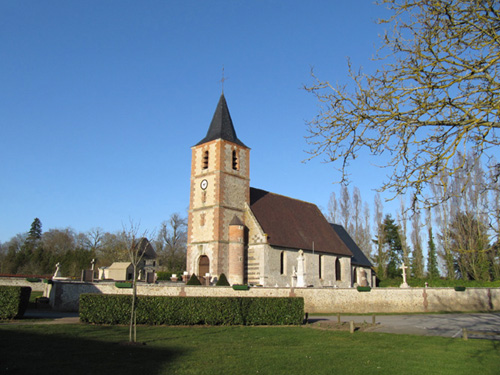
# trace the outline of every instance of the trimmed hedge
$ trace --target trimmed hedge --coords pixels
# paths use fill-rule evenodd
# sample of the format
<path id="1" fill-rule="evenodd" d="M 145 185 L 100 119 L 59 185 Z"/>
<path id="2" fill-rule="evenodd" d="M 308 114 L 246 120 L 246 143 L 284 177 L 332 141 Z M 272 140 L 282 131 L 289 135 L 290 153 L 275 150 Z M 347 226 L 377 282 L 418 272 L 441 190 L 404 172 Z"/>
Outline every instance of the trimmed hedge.
<path id="1" fill-rule="evenodd" d="M 1 286 L 0 287 L 0 319 L 10 319 L 19 318 L 23 316 L 28 306 L 31 291 L 31 287 Z"/>
<path id="2" fill-rule="evenodd" d="M 201 286 L 201 283 L 196 275 L 195 276 L 194 272 L 186 284 L 187 285 L 197 286 Z"/>
<path id="3" fill-rule="evenodd" d="M 262 298 L 246 297 L 178 297 L 156 296 L 138 296 L 137 301 L 137 323 L 152 325 L 297 325 L 302 324 L 304 315 L 304 301 L 302 297 L 266 297 Z M 100 324 L 129 324 L 130 314 L 132 296 L 126 295 L 81 294 L 79 312 L 81 322 Z"/>
<path id="4" fill-rule="evenodd" d="M 217 282 L 216 281 L 216 286 L 230 286 L 229 282 L 228 282 L 227 278 L 224 273 L 221 273 L 221 274 Z"/>

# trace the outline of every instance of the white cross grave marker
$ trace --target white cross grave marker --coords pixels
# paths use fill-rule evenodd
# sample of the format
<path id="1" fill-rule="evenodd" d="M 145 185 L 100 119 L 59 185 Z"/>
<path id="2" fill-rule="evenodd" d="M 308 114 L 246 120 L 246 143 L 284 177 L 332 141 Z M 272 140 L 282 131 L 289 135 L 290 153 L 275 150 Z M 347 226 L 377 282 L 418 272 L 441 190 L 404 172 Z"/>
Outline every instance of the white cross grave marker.
<path id="1" fill-rule="evenodd" d="M 405 266 L 404 262 L 403 262 L 401 267 L 398 267 L 402 269 L 403 282 L 400 287 L 403 288 L 407 288 L 410 286 L 407 284 L 406 275 L 406 270 L 408 267 L 409 266 Z"/>

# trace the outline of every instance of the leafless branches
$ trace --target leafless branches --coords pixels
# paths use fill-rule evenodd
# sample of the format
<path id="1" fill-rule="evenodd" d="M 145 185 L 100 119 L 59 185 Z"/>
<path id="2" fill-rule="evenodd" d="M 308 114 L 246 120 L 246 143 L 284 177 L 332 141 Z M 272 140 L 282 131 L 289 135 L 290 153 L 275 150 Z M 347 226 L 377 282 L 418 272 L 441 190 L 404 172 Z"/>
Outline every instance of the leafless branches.
<path id="1" fill-rule="evenodd" d="M 382 37 L 383 46 L 378 57 L 387 63 L 371 76 L 357 71 L 349 64 L 349 74 L 353 86 L 334 85 L 313 75 L 315 82 L 304 88 L 318 99 L 320 110 L 316 118 L 308 123 L 308 142 L 311 146 L 311 158 L 322 156 L 326 161 L 338 163 L 337 169 L 341 172 L 341 183 L 349 180 L 349 163 L 366 149 L 372 156 L 389 155 L 383 166 L 390 170 L 388 178 L 380 188 L 398 195 L 412 192 L 414 207 L 419 201 L 428 206 L 440 203 L 431 197 L 425 196 L 423 191 L 430 181 L 439 179 L 447 191 L 446 179 L 464 167 L 452 165 L 453 156 L 460 152 L 472 151 L 477 158 L 490 155 L 491 148 L 500 145 L 495 132 L 500 126 L 499 114 L 500 104 L 500 35 L 500 3 L 493 0 L 466 0 L 462 1 L 442 0 L 382 0 L 393 12 L 392 18 L 378 21 L 393 28 Z M 442 199 L 450 198 L 448 193 Z"/>

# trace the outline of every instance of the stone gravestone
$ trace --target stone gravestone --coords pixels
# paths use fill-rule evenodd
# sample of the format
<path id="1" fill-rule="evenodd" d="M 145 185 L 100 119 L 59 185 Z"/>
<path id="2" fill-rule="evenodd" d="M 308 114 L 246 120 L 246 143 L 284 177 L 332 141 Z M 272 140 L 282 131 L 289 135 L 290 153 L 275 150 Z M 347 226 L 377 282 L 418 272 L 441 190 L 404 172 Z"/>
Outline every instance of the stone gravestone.
<path id="1" fill-rule="evenodd" d="M 82 272 L 81 281 L 86 282 L 93 282 L 93 275 L 94 271 L 91 269 L 87 270 L 82 270 Z"/>
<path id="2" fill-rule="evenodd" d="M 152 284 L 153 282 L 154 284 L 156 280 L 155 279 L 155 273 L 153 272 L 147 272 L 146 275 L 146 282 Z"/>

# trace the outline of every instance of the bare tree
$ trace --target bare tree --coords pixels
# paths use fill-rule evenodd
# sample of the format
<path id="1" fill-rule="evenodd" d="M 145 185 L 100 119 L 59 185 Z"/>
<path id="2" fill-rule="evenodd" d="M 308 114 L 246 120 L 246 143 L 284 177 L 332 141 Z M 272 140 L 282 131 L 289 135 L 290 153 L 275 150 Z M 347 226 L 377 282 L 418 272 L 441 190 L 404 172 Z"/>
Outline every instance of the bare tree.
<path id="1" fill-rule="evenodd" d="M 435 207 L 436 217 L 436 222 L 440 230 L 440 234 L 438 237 L 441 250 L 439 254 L 444 264 L 447 279 L 455 279 L 455 271 L 453 255 L 451 252 L 451 248 L 448 227 L 451 221 L 450 219 L 455 212 L 454 205 L 451 201 L 447 200 Z M 448 177 L 443 175 L 442 179 L 436 179 L 436 183 L 431 183 L 431 190 L 433 195 L 439 198 L 446 194 L 443 187 L 441 180 L 447 184 Z"/>
<path id="2" fill-rule="evenodd" d="M 187 236 L 187 222 L 186 218 L 177 213 L 173 213 L 168 220 L 162 223 L 155 243 L 162 267 L 168 271 L 177 272 L 185 268 L 186 264 Z"/>
<path id="3" fill-rule="evenodd" d="M 424 275 L 424 263 L 422 246 L 421 233 L 421 221 L 420 212 L 415 212 L 412 217 L 411 222 L 412 229 L 411 238 L 413 247 L 412 256 L 412 260 L 411 267 L 414 278 L 422 278 Z"/>
<path id="4" fill-rule="evenodd" d="M 103 243 L 104 232 L 102 228 L 95 227 L 88 231 L 85 235 L 84 243 L 84 247 L 90 250 L 96 250 L 100 249 Z"/>
<path id="5" fill-rule="evenodd" d="M 364 208 L 364 218 L 365 218 L 363 234 L 363 240 L 359 242 L 361 243 L 361 248 L 364 252 L 368 259 L 370 259 L 372 255 L 372 238 L 370 222 L 370 212 L 369 207 L 367 203 L 365 203 Z"/>
<path id="6" fill-rule="evenodd" d="M 388 154 L 388 161 L 378 162 L 390 170 L 388 178 L 380 188 L 398 195 L 408 192 L 412 194 L 412 208 L 421 202 L 428 206 L 435 205 L 451 196 L 445 181 L 457 172 L 457 167 L 450 163 L 457 152 L 466 149 L 473 150 L 475 159 L 491 156 L 491 151 L 500 144 L 495 131 L 499 128 L 500 88 L 500 39 L 499 34 L 500 2 L 493 0 L 442 1 L 438 0 L 381 0 L 393 12 L 392 17 L 378 21 L 392 30 L 381 38 L 382 46 L 375 60 L 385 60 L 386 64 L 373 74 L 365 74 L 348 64 L 352 86 L 334 85 L 315 77 L 315 83 L 304 88 L 315 95 L 322 107 L 316 118 L 308 124 L 309 134 L 307 138 L 311 147 L 311 158 L 323 155 L 328 162 L 340 162 L 341 182 L 348 181 L 349 162 L 365 151 L 374 156 Z M 435 178 L 442 179 L 442 195 L 425 195 L 425 189 Z M 470 171 L 464 170 L 466 179 L 470 178 Z"/>
<path id="7" fill-rule="evenodd" d="M 340 209 L 342 223 L 346 231 L 352 232 L 351 223 L 351 201 L 349 191 L 346 185 L 341 185 Z"/>
<path id="8" fill-rule="evenodd" d="M 377 247 L 376 252 L 374 259 L 377 266 L 377 273 L 380 278 L 387 278 L 387 270 L 386 266 L 388 259 L 388 255 L 384 249 L 385 239 L 385 232 L 383 220 L 383 207 L 381 199 L 379 194 L 377 193 L 374 199 L 375 212 L 374 217 L 374 221 L 377 234 L 376 240 L 374 241 Z"/>
<path id="9" fill-rule="evenodd" d="M 333 223 L 337 223 L 338 207 L 338 205 L 335 192 L 332 192 L 328 203 L 328 211 L 327 218 L 329 222 Z"/>
<path id="10" fill-rule="evenodd" d="M 408 215 L 407 211 L 405 207 L 405 201 L 401 196 L 400 201 L 400 215 L 398 215 L 399 227 L 399 235 L 403 253 L 402 258 L 404 265 L 410 265 L 410 259 L 409 255 L 410 251 L 407 240 L 408 236 L 407 235 L 407 229 Z"/>
<path id="11" fill-rule="evenodd" d="M 128 256 L 133 268 L 133 279 L 132 277 L 133 284 L 132 295 L 131 312 L 129 328 L 129 342 L 136 342 L 137 338 L 136 310 L 137 306 L 137 285 L 138 267 L 142 260 L 145 254 L 145 250 L 148 242 L 147 239 L 148 232 L 144 231 L 141 235 L 138 235 L 139 231 L 139 226 L 131 222 L 128 228 L 124 228 L 122 232 L 122 237 L 125 242 Z"/>

